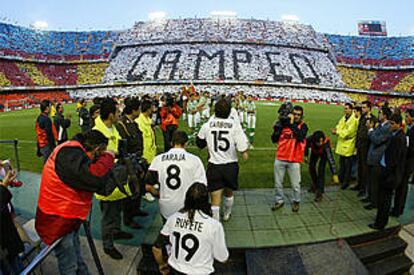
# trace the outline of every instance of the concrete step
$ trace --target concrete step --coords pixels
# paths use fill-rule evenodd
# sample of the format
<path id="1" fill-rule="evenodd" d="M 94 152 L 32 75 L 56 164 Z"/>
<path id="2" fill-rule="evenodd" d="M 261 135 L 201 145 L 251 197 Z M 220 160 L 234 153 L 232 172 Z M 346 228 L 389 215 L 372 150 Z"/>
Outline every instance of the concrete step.
<path id="1" fill-rule="evenodd" d="M 366 264 L 378 261 L 385 258 L 402 253 L 404 252 L 407 246 L 407 243 L 397 236 L 392 236 L 391 238 L 383 239 L 365 244 L 362 244 L 353 248 L 354 252 L 363 263 Z"/>
<path id="2" fill-rule="evenodd" d="M 367 268 L 372 275 L 392 275 L 403 274 L 408 273 L 410 269 L 412 264 L 411 260 L 403 253 L 402 253 L 389 257 L 388 257 L 380 261 L 374 262 L 367 265 Z"/>

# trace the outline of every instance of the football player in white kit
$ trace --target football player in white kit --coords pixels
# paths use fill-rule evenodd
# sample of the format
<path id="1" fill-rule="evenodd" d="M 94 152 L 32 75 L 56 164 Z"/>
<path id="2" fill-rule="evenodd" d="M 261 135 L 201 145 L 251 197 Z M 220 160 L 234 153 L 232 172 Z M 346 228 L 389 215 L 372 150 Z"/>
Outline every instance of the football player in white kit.
<path id="1" fill-rule="evenodd" d="M 196 95 L 193 93 L 190 94 L 190 99 L 187 104 L 188 121 L 188 125 L 191 131 L 195 131 L 194 130 L 197 126 L 196 119 L 197 113 L 198 113 L 196 109 L 198 102 L 196 99 Z"/>
<path id="2" fill-rule="evenodd" d="M 211 99 L 208 91 L 204 91 L 203 93 L 203 97 L 200 98 L 200 103 L 202 103 L 203 104 L 201 110 L 201 118 L 204 122 L 208 119 L 210 118 L 210 109 Z"/>
<path id="3" fill-rule="evenodd" d="M 207 169 L 207 179 L 209 191 L 211 192 L 212 212 L 215 219 L 219 220 L 220 214 L 221 197 L 224 193 L 223 221 L 227 221 L 230 217 L 232 208 L 234 201 L 233 191 L 238 189 L 238 177 L 239 169 L 237 152 L 241 153 L 244 160 L 248 160 L 248 155 L 247 151 L 249 147 L 249 143 L 245 134 L 242 129 L 241 124 L 230 117 L 231 103 L 225 99 L 220 99 L 215 105 L 215 115 L 210 118 L 202 127 L 196 139 L 196 145 L 200 148 L 208 147 L 209 158 Z"/>
<path id="4" fill-rule="evenodd" d="M 197 156 L 190 153 L 185 150 L 188 140 L 188 136 L 184 131 L 178 130 L 173 135 L 172 141 L 173 147 L 167 152 L 156 156 L 149 167 L 145 182 L 147 191 L 149 191 L 155 195 L 159 195 L 159 206 L 161 215 L 164 221 L 170 216 L 181 209 L 184 205 L 185 194 L 190 186 L 196 181 L 207 185 L 206 173 L 201 159 Z M 153 187 L 155 184 L 159 184 L 159 191 Z"/>
<path id="5" fill-rule="evenodd" d="M 162 229 L 153 249 L 154 256 L 158 264 L 161 274 L 212 274 L 214 270 L 213 264 L 215 259 L 220 262 L 224 262 L 228 259 L 229 255 L 225 240 L 224 230 L 222 224 L 211 217 L 211 206 L 209 202 L 209 196 L 207 188 L 204 184 L 198 183 L 194 183 L 188 190 L 185 196 L 185 201 L 183 209 L 169 217 Z M 164 260 L 169 253 L 168 261 Z M 168 253 L 167 248 L 170 248 Z"/>
<path id="6" fill-rule="evenodd" d="M 257 111 L 255 101 L 254 103 L 252 95 L 248 95 L 247 104 L 246 102 L 247 122 L 247 131 L 250 143 L 253 145 L 255 133 L 256 123 L 256 115 Z"/>

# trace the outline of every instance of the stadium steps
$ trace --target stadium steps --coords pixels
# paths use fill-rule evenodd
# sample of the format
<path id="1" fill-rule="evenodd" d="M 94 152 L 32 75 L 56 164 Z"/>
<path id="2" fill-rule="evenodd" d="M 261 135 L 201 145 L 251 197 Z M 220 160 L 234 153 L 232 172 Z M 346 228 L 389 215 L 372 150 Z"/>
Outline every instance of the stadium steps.
<path id="1" fill-rule="evenodd" d="M 397 274 L 407 274 L 412 264 L 411 260 L 404 254 L 408 244 L 402 239 L 398 235 L 400 227 L 395 227 L 382 231 L 378 231 L 371 233 L 349 238 L 347 241 L 357 256 L 366 267 L 370 273 L 374 275 Z"/>

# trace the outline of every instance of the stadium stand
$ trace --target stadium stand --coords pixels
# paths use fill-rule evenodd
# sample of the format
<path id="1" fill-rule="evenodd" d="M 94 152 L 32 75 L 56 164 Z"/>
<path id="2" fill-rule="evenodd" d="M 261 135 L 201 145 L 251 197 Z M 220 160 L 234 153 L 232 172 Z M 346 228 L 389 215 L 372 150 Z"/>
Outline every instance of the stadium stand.
<path id="1" fill-rule="evenodd" d="M 345 67 L 340 65 L 336 67 L 340 72 L 342 76 L 342 79 L 346 85 L 346 86 L 358 89 L 368 90 L 389 91 L 396 91 L 405 93 L 409 93 L 414 91 L 414 70 L 373 70 L 357 68 Z"/>
<path id="2" fill-rule="evenodd" d="M 40 91 L 38 92 L 28 92 L 30 93 L 20 92 L 0 93 L 0 112 L 6 109 L 10 110 L 26 108 L 39 104 L 42 100 L 46 99 L 57 102 L 69 102 L 71 99 L 69 95 L 66 91 Z"/>
<path id="3" fill-rule="evenodd" d="M 40 31 L 10 24 L 0 23 L 0 55 L 5 56 L 10 56 L 21 57 L 26 59 L 49 60 L 64 60 L 68 61 L 85 59 L 90 60 L 106 59 L 112 50 L 112 47 L 120 32 L 112 31 L 73 32 L 45 31 Z"/>
<path id="4" fill-rule="evenodd" d="M 130 29 L 123 31 L 98 31 L 80 32 L 40 31 L 28 28 L 4 23 L 0 23 L 0 87 L 20 87 L 76 85 L 136 81 L 190 80 L 194 79 L 224 81 L 248 81 L 294 83 L 339 87 L 347 86 L 351 88 L 391 92 L 414 93 L 414 37 L 368 37 L 335 35 L 318 33 L 309 25 L 263 20 L 245 19 L 170 19 L 156 22 L 138 22 Z M 154 58 L 147 54 L 138 61 L 145 70 L 136 65 L 131 73 L 131 64 L 146 49 L 158 52 Z M 163 57 L 170 49 L 181 52 L 175 73 L 171 74 L 174 63 L 174 55 Z M 197 69 L 197 54 L 200 55 L 200 48 L 204 51 L 199 57 L 202 61 Z M 266 56 L 269 51 L 279 51 L 283 54 Z M 221 57 L 223 61 L 215 62 Z"/>
<path id="5" fill-rule="evenodd" d="M 326 40 L 332 47 L 339 62 L 347 64 L 375 65 L 384 66 L 413 65 L 414 63 L 414 36 L 402 37 L 371 37 L 353 36 L 335 35 L 325 34 Z"/>

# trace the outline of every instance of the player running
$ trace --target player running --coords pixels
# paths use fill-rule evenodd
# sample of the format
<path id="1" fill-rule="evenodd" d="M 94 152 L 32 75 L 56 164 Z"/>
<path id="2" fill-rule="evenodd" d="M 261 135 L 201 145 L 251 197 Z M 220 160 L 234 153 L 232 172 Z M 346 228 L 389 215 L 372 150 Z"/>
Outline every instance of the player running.
<path id="1" fill-rule="evenodd" d="M 220 220 L 220 212 L 221 198 L 224 193 L 224 202 L 223 221 L 229 220 L 234 200 L 233 191 L 238 189 L 238 176 L 239 170 L 237 152 L 241 152 L 244 160 L 248 160 L 248 155 L 247 151 L 249 147 L 249 143 L 246 136 L 243 131 L 240 124 L 233 119 L 229 117 L 231 108 L 231 104 L 228 100 L 220 99 L 215 106 L 215 116 L 211 117 L 209 121 L 203 125 L 197 137 L 196 142 L 197 146 L 202 149 L 207 146 L 209 155 L 207 170 L 207 176 L 208 188 L 211 193 L 212 211 L 214 219 Z"/>

